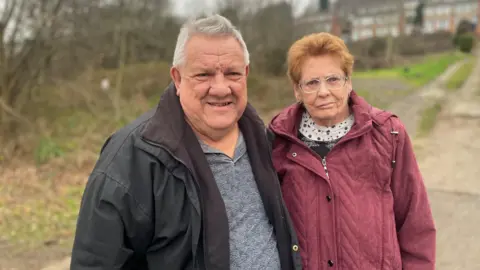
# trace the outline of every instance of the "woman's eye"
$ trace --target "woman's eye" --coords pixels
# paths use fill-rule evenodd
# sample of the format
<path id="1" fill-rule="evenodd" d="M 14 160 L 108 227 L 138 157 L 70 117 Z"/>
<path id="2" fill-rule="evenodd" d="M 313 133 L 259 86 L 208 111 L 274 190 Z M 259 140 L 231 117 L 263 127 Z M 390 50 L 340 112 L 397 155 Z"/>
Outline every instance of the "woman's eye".
<path id="1" fill-rule="evenodd" d="M 310 86 L 314 86 L 319 84 L 319 81 L 317 80 L 313 80 L 308 82 L 307 83 L 306 85 Z"/>
<path id="2" fill-rule="evenodd" d="M 326 80 L 329 82 L 338 82 L 340 79 L 337 77 L 331 77 Z"/>

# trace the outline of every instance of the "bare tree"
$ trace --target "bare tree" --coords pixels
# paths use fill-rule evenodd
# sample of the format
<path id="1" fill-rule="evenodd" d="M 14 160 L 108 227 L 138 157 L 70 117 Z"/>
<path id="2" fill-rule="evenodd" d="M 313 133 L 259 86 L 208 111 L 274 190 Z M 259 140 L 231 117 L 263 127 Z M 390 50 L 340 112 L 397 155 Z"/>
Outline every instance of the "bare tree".
<path id="1" fill-rule="evenodd" d="M 395 8 L 397 15 L 397 19 L 395 20 L 394 27 L 398 30 L 398 34 L 401 38 L 405 33 L 405 15 L 404 0 L 395 0 Z M 389 32 L 387 38 L 386 50 L 385 57 L 385 61 L 390 67 L 393 63 L 393 60 L 395 52 L 395 44 L 394 40 L 395 38 L 392 32 L 392 27 L 389 27 Z"/>
<path id="2" fill-rule="evenodd" d="M 56 31 L 60 29 L 57 23 L 61 13 L 61 7 L 64 0 L 6 0 L 3 11 L 0 16 L 0 35 L 1 39 L 0 46 L 0 122 L 2 127 L 11 130 L 15 129 L 14 123 L 20 121 L 32 125 L 21 113 L 19 106 L 19 100 L 28 98 L 29 94 L 37 85 L 38 81 L 42 79 L 48 70 L 50 61 L 55 52 L 55 48 L 50 41 L 57 38 Z"/>

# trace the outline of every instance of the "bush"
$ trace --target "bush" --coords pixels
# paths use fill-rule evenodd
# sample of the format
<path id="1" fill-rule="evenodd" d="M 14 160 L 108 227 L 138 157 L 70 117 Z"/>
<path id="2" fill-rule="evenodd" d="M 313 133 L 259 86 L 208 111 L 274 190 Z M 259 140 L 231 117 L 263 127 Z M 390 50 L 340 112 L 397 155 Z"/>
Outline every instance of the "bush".
<path id="1" fill-rule="evenodd" d="M 460 51 L 466 53 L 470 53 L 472 50 L 474 45 L 475 39 L 473 35 L 471 34 L 461 34 L 463 35 L 459 35 L 456 39 L 457 43 L 457 45 Z"/>
<path id="2" fill-rule="evenodd" d="M 43 164 L 49 161 L 50 159 L 58 157 L 64 155 L 64 151 L 55 141 L 50 138 L 42 138 L 39 142 L 35 150 L 34 154 L 35 160 L 37 164 Z"/>
<path id="3" fill-rule="evenodd" d="M 368 48 L 368 56 L 371 57 L 379 57 L 384 55 L 386 50 L 387 45 L 386 40 L 385 38 L 372 38 L 371 41 L 370 45 Z"/>

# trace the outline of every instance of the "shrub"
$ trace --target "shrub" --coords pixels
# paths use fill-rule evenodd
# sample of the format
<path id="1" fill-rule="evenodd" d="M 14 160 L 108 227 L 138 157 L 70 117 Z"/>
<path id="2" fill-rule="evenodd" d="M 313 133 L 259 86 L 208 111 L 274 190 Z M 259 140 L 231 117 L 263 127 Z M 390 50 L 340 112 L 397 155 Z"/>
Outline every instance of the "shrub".
<path id="1" fill-rule="evenodd" d="M 471 34 L 462 34 L 457 37 L 457 44 L 460 51 L 466 53 L 470 53 L 472 50 L 474 45 L 475 39 L 473 35 Z"/>

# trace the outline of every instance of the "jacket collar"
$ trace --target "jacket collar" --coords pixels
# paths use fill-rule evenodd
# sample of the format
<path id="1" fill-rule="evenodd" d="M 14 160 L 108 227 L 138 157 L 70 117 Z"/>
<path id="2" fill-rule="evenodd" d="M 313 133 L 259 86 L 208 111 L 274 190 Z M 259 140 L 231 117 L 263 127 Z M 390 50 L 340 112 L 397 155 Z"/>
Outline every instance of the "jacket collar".
<path id="1" fill-rule="evenodd" d="M 147 140 L 164 146 L 175 154 L 183 145 L 183 141 L 186 133 L 193 131 L 185 119 L 185 115 L 176 92 L 178 91 L 172 82 L 166 89 L 162 95 L 152 118 L 147 123 L 142 132 L 142 137 Z M 264 126 L 263 122 L 251 104 L 248 104 L 242 116 L 239 121 L 240 128 L 254 124 Z"/>
<path id="2" fill-rule="evenodd" d="M 189 125 L 185 120 L 185 116 L 178 97 L 177 98 L 175 86 L 171 83 L 162 96 L 155 113 L 148 121 L 142 133 L 144 139 L 167 148 L 175 157 L 184 162 L 189 169 L 197 183 L 202 203 L 204 251 L 205 259 L 209 269 L 228 269 L 229 263 L 228 220 L 223 200 L 214 180 L 213 176 L 199 143 Z M 251 105 L 249 103 L 239 121 L 239 126 L 243 133 L 253 173 L 269 220 L 275 229 L 282 268 L 284 270 L 293 268 L 293 258 L 290 252 L 292 243 L 297 243 L 296 236 L 291 226 L 287 226 L 290 221 L 288 215 L 283 207 L 281 192 L 277 177 L 273 167 L 265 130 L 265 125 Z M 299 264 L 297 255 L 295 262 Z"/>
<path id="3" fill-rule="evenodd" d="M 188 125 L 184 118 L 184 113 L 178 97 L 176 93 L 176 89 L 175 84 L 171 83 L 165 90 L 160 99 L 153 117 L 148 120 L 141 134 L 143 138 L 151 142 L 162 145 L 174 153 L 176 153 L 184 136 Z"/>

